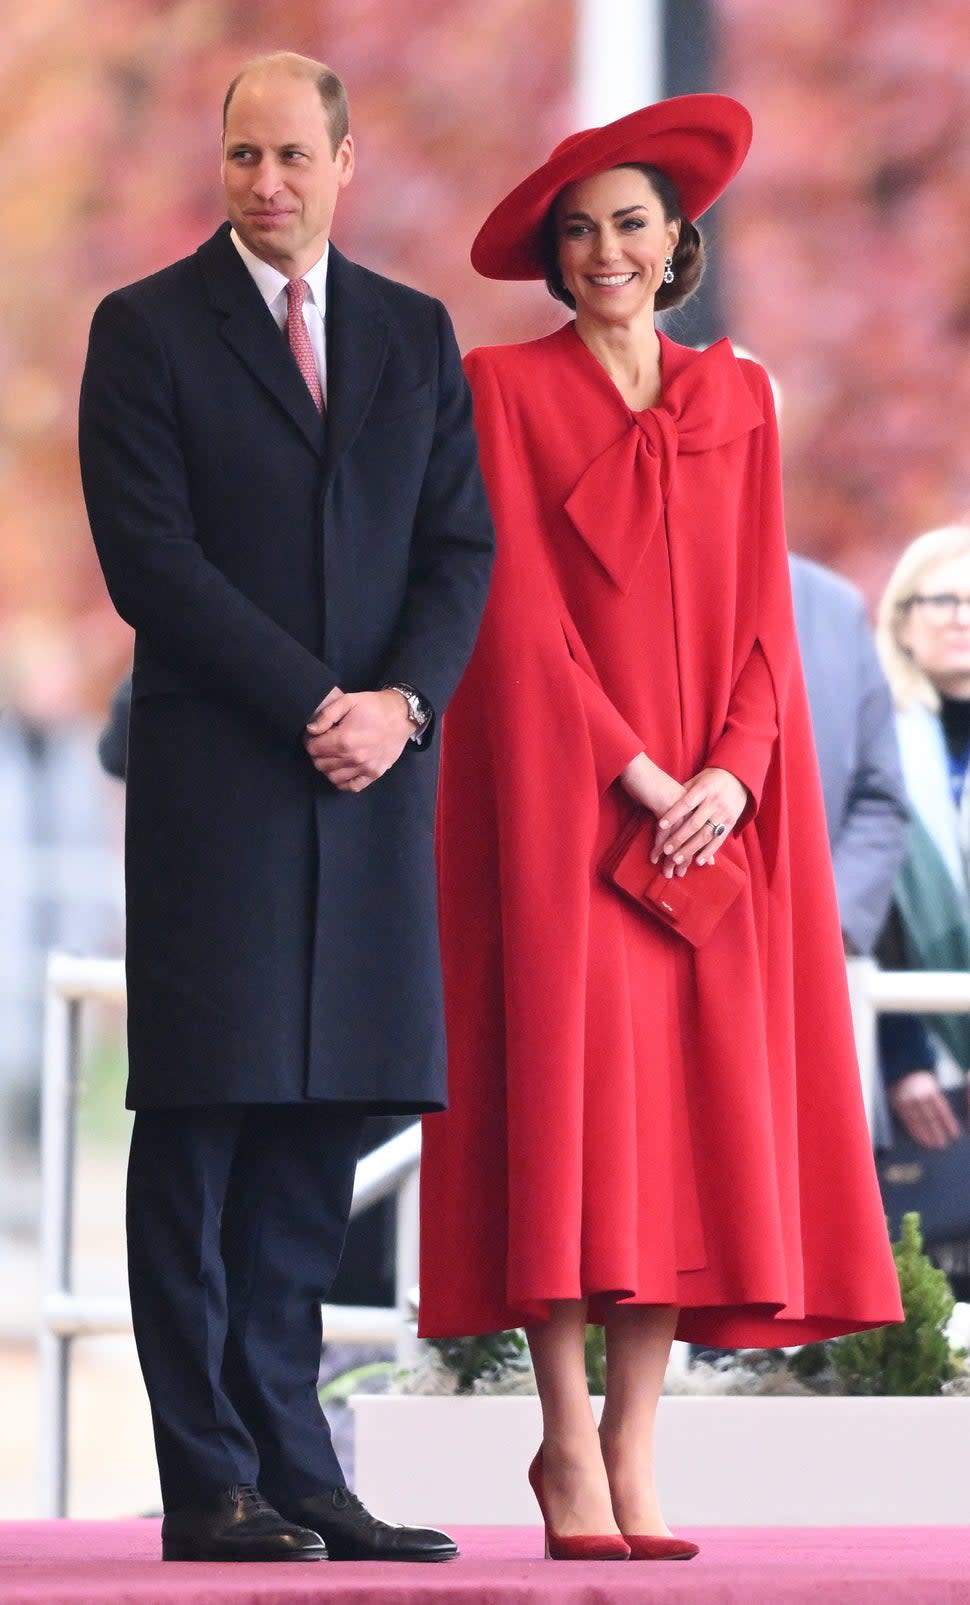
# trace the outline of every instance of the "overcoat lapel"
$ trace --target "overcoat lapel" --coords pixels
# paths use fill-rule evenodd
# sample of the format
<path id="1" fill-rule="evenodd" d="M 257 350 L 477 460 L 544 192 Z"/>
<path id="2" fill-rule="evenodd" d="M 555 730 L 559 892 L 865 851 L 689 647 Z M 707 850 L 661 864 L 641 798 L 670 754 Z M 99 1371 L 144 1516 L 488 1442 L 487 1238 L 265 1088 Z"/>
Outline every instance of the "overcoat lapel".
<path id="1" fill-rule="evenodd" d="M 229 224 L 225 224 L 196 252 L 212 309 L 222 320 L 221 334 L 255 378 L 272 395 L 304 435 L 311 448 L 319 454 L 323 447 L 324 431 L 321 418 L 285 340 L 229 236 Z"/>
<path id="2" fill-rule="evenodd" d="M 327 277 L 327 418 L 325 468 L 328 479 L 334 472 L 341 456 L 354 441 L 374 397 L 386 359 L 389 333 L 382 307 L 370 289 L 366 274 L 343 256 L 331 243 Z"/>

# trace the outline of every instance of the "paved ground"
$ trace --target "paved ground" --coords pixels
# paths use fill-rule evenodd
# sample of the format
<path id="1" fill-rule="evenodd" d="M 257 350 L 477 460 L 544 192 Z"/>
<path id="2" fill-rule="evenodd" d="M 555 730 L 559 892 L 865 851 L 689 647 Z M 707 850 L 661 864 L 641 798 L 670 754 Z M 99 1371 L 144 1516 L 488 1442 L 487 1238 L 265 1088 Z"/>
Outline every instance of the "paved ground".
<path id="1" fill-rule="evenodd" d="M 71 1369 L 69 1515 L 76 1517 L 117 1518 L 158 1510 L 159 1498 L 149 1415 L 131 1336 L 86 1339 L 75 1343 Z M 40 1279 L 37 1239 L 25 1232 L 0 1233 L 0 1520 L 39 1516 L 41 1402 L 35 1339 Z M 76 1287 L 89 1293 L 112 1294 L 124 1292 L 123 1192 L 125 1155 L 123 1147 L 82 1143 L 78 1175 L 76 1230 Z M 336 1445 L 349 1478 L 353 1473 L 350 1411 L 340 1408 L 330 1411 Z M 332 1376 L 376 1355 L 358 1349 L 333 1347 L 325 1354 L 325 1373 Z"/>
<path id="2" fill-rule="evenodd" d="M 149 1414 L 131 1338 L 88 1339 L 77 1345 L 73 1362 L 70 1425 L 70 1516 L 116 1518 L 156 1511 L 160 1506 Z M 39 1447 L 40 1395 L 34 1343 L 8 1338 L 0 1343 L 0 1520 L 32 1518 L 39 1514 Z M 338 1451 L 349 1480 L 352 1476 L 352 1426 L 349 1410 L 341 1408 L 329 1411 Z M 333 1351 L 325 1357 L 334 1372 L 358 1362 L 359 1351 Z"/>
<path id="3" fill-rule="evenodd" d="M 159 1508 L 149 1416 L 131 1337 L 85 1339 L 75 1344 L 71 1370 L 70 1419 L 70 1516 L 115 1517 Z M 0 1235 L 0 1490 L 0 1518 L 39 1515 L 41 1404 L 35 1341 L 40 1282 L 39 1252 L 36 1237 L 22 1230 Z M 90 1293 L 112 1294 L 124 1292 L 123 1200 L 125 1153 L 124 1142 L 81 1142 L 79 1155 L 75 1227 L 77 1288 Z M 24 1165 L 23 1186 L 30 1189 L 30 1169 Z"/>
<path id="4" fill-rule="evenodd" d="M 70 1426 L 70 1516 L 115 1517 L 140 1514 L 160 1508 L 152 1448 L 150 1421 L 131 1340 L 120 1338 L 105 1338 L 78 1343 L 73 1363 Z M 0 1438 L 0 1517 L 5 1519 L 38 1515 L 40 1401 L 36 1359 L 32 1345 L 7 1340 L 0 1347 L 0 1416 L 5 1426 Z"/>

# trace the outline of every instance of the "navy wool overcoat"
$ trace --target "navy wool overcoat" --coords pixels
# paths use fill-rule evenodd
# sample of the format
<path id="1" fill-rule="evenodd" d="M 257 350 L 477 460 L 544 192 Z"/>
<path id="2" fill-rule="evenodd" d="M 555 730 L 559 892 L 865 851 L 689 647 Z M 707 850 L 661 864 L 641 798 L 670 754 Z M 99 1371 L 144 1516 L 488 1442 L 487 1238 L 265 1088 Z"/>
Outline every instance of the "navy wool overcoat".
<path id="1" fill-rule="evenodd" d="M 407 681 L 429 698 L 439 718 L 470 654 L 487 588 L 494 535 L 478 468 L 469 397 L 451 325 L 439 302 L 352 264 L 331 245 L 327 304 L 328 398 L 323 424 L 282 336 L 223 225 L 193 256 L 106 298 L 95 314 L 82 390 L 80 434 L 82 476 L 92 531 L 112 599 L 136 633 L 128 770 L 126 865 L 128 916 L 129 1108 L 350 1099 L 385 1110 L 430 1110 L 445 1103 L 445 1074 L 433 852 L 437 741 L 409 746 L 388 773 L 359 794 L 340 793 L 313 769 L 300 741 L 305 724 L 334 684 L 351 691 Z"/>

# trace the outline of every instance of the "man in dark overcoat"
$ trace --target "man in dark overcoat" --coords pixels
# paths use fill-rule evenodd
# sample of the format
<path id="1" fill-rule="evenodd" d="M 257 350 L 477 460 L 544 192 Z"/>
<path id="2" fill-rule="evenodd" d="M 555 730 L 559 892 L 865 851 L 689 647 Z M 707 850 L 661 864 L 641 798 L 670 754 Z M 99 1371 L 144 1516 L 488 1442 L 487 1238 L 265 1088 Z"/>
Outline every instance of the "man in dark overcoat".
<path id="1" fill-rule="evenodd" d="M 339 1263 L 365 1114 L 442 1108 L 445 1074 L 433 859 L 437 723 L 469 657 L 486 592 L 494 537 L 477 463 L 469 398 L 451 325 L 440 303 L 349 262 L 328 241 L 335 204 L 355 164 L 343 85 L 323 64 L 285 53 L 249 63 L 228 90 L 222 172 L 229 220 L 192 256 L 106 298 L 94 319 L 81 396 L 80 459 L 90 522 L 112 600 L 136 632 L 128 768 L 127 832 L 129 1104 L 135 1111 L 128 1185 L 129 1277 L 136 1339 L 152 1410 L 164 1508 L 165 1558 L 318 1558 L 444 1559 L 457 1551 L 445 1534 L 378 1522 L 347 1490 L 316 1395 L 321 1308 Z"/>

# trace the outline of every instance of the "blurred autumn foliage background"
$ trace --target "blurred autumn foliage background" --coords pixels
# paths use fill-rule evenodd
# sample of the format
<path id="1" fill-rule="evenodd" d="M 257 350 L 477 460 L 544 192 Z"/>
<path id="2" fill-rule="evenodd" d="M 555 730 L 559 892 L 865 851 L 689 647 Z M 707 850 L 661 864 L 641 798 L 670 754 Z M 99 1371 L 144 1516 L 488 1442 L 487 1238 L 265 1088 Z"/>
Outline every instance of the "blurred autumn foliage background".
<path id="1" fill-rule="evenodd" d="M 7 176 L 0 195 L 0 565 L 0 701 L 33 718 L 61 720 L 101 706 L 130 653 L 130 636 L 107 602 L 87 532 L 75 459 L 76 400 L 91 313 L 104 293 L 192 251 L 220 222 L 219 131 L 224 88 L 244 60 L 266 49 L 289 48 L 332 61 L 349 85 L 360 167 L 338 215 L 337 243 L 370 265 L 441 295 L 453 307 L 465 344 L 519 336 L 529 322 L 516 312 L 538 296 L 475 283 L 467 252 L 483 209 L 560 137 L 570 115 L 573 9 L 559 0 L 446 0 L 330 4 L 309 0 L 175 0 L 4 0 L 0 60 L 0 126 Z"/>
<path id="2" fill-rule="evenodd" d="M 778 5 L 769 0 L 720 0 L 720 85 L 751 106 L 756 130 L 752 155 L 730 196 L 726 283 L 731 331 L 773 368 L 784 388 L 784 449 L 789 536 L 793 546 L 848 573 L 874 603 L 902 546 L 922 530 L 970 517 L 970 8 L 964 0 L 817 0 L 807 5 Z"/>
<path id="3" fill-rule="evenodd" d="M 100 707 L 131 646 L 106 600 L 87 535 L 75 464 L 75 403 L 91 310 L 104 292 L 193 250 L 221 219 L 217 129 L 224 86 L 244 59 L 267 48 L 289 47 L 331 60 L 348 82 L 361 162 L 338 214 L 337 241 L 349 254 L 444 297 L 465 346 L 544 332 L 560 315 L 539 287 L 488 285 L 471 274 L 467 249 L 485 210 L 574 126 L 575 6 L 562 0 L 358 0 L 354 5 L 313 0 L 165 0 L 5 0 L 0 57 L 0 124 L 6 161 L 0 204 L 4 251 L 0 274 L 0 699 L 34 717 L 57 720 Z M 750 160 L 723 209 L 722 305 L 727 331 L 771 365 L 785 392 L 786 477 L 792 543 L 848 571 L 874 598 L 900 545 L 918 529 L 960 516 L 970 502 L 966 417 L 970 414 L 970 75 L 970 10 L 964 1 L 813 0 L 812 6 L 780 7 L 771 0 L 723 0 L 715 8 L 714 87 L 736 94 L 752 108 L 757 135 Z"/>

